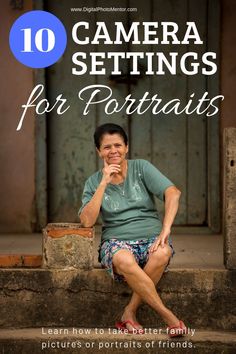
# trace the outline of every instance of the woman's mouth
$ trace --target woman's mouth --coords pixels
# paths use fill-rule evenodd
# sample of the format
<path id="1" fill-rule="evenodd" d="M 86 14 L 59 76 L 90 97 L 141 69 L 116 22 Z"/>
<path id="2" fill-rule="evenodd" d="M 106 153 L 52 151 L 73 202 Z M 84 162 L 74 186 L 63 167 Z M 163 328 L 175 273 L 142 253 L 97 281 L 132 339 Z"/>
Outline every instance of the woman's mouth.
<path id="1" fill-rule="evenodd" d="M 114 157 L 110 157 L 110 159 L 116 159 L 121 157 L 118 156 L 112 156 Z"/>

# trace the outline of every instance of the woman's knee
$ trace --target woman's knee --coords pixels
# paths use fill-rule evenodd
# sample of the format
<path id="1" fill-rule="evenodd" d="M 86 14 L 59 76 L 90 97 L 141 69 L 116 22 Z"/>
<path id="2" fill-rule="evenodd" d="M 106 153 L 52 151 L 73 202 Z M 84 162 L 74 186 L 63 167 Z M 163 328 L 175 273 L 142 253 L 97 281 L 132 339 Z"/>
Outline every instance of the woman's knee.
<path id="1" fill-rule="evenodd" d="M 163 248 L 161 245 L 160 245 L 156 251 L 148 255 L 150 260 L 151 258 L 159 265 L 163 265 L 168 264 L 170 258 L 172 253 L 171 247 L 169 245 L 165 244 Z"/>
<path id="2" fill-rule="evenodd" d="M 114 255 L 112 259 L 113 264 L 118 272 L 122 274 L 126 271 L 129 270 L 132 266 L 136 264 L 135 258 L 131 252 L 127 250 L 118 250 Z"/>

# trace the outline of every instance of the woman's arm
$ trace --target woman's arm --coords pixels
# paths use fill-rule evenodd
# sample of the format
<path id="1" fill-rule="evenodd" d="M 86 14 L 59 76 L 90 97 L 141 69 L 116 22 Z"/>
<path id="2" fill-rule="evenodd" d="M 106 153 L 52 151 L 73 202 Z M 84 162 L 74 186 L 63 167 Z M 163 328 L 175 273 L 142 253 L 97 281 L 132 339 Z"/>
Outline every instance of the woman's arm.
<path id="1" fill-rule="evenodd" d="M 178 210 L 179 205 L 179 201 L 181 193 L 175 186 L 170 186 L 172 187 L 167 188 L 165 192 L 165 212 L 163 222 L 163 230 L 167 230 L 170 234 L 172 224 L 173 224 L 176 215 Z"/>
<path id="2" fill-rule="evenodd" d="M 95 224 L 99 214 L 101 205 L 102 203 L 104 193 L 107 186 L 111 181 L 113 173 L 119 173 L 120 171 L 120 166 L 116 164 L 114 164 L 108 165 L 104 159 L 103 177 L 96 191 L 91 199 L 86 205 L 83 209 L 80 215 L 80 219 L 82 226 L 87 227 L 91 227 Z"/>
<path id="3" fill-rule="evenodd" d="M 165 191 L 165 212 L 163 222 L 163 226 L 160 234 L 156 242 L 151 246 L 150 251 L 151 252 L 155 252 L 160 244 L 163 248 L 165 246 L 164 245 L 167 241 L 171 231 L 171 227 L 173 223 L 178 210 L 179 205 L 179 201 L 181 193 L 175 186 L 169 186 Z"/>
<path id="4" fill-rule="evenodd" d="M 80 220 L 83 227 L 92 227 L 95 223 L 98 217 L 100 210 L 100 209 L 102 202 L 103 197 L 107 184 L 102 180 L 99 185 L 91 200 L 89 201 L 83 209 L 80 215 Z"/>

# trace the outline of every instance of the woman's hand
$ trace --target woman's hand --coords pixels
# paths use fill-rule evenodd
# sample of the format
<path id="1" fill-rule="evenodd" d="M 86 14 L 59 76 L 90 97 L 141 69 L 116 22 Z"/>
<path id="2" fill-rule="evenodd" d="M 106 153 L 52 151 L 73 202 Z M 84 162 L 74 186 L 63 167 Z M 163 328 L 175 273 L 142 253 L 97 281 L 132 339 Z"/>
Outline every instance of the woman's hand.
<path id="1" fill-rule="evenodd" d="M 112 179 L 112 175 L 115 174 L 119 173 L 121 170 L 120 165 L 116 164 L 110 164 L 110 165 L 104 160 L 104 167 L 102 171 L 103 172 L 103 176 L 102 180 L 107 184 L 109 184 L 110 183 Z"/>
<path id="2" fill-rule="evenodd" d="M 155 252 L 158 248 L 159 246 L 164 247 L 168 242 L 168 240 L 170 233 L 171 230 L 166 228 L 167 229 L 162 229 L 161 233 L 157 236 L 157 238 L 154 242 L 149 249 L 150 254 L 151 253 Z"/>

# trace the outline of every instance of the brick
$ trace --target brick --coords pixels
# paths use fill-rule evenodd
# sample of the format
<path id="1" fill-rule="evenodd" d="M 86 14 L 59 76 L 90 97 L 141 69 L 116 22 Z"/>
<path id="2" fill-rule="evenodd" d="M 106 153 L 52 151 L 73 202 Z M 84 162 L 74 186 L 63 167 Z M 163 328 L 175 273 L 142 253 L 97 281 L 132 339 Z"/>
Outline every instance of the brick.
<path id="1" fill-rule="evenodd" d="M 66 236 L 71 234 L 71 233 L 73 229 L 73 235 L 77 235 L 83 237 L 92 238 L 93 236 L 92 229 L 90 228 L 86 228 L 72 229 L 64 228 L 66 229 L 52 229 L 47 231 L 47 235 L 54 238 L 58 238 Z"/>
<path id="2" fill-rule="evenodd" d="M 7 255 L 0 255 L 0 267 L 18 267 L 22 265 L 22 259 L 21 255 L 9 255 L 5 254 Z"/>
<path id="3" fill-rule="evenodd" d="M 32 255 L 8 254 L 3 254 L 5 255 L 0 255 L 0 267 L 3 268 L 7 268 L 26 267 L 41 267 L 42 263 L 42 255 Z"/>
<path id="4" fill-rule="evenodd" d="M 42 255 L 23 255 L 23 266 L 26 267 L 41 267 L 42 265 Z"/>

